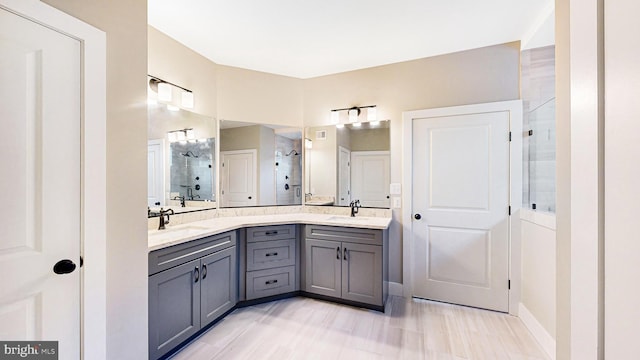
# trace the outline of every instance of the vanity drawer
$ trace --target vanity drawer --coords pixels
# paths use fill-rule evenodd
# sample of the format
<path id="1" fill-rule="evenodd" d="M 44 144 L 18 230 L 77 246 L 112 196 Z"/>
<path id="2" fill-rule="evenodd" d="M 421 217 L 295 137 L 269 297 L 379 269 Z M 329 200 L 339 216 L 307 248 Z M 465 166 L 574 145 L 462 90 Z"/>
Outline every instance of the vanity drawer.
<path id="1" fill-rule="evenodd" d="M 355 228 L 318 225 L 305 225 L 305 238 L 309 238 L 332 241 L 359 243 L 373 245 L 383 245 L 383 234 L 382 230 L 374 229 Z"/>
<path id="2" fill-rule="evenodd" d="M 296 239 L 288 239 L 286 240 L 260 241 L 247 244 L 247 271 L 261 270 L 270 268 L 295 265 L 296 257 Z"/>
<path id="3" fill-rule="evenodd" d="M 246 299 L 248 300 L 286 293 L 291 292 L 295 290 L 295 266 L 287 266 L 278 268 L 254 271 L 246 272 Z"/>
<path id="4" fill-rule="evenodd" d="M 149 275 L 157 273 L 193 260 L 230 247 L 236 245 L 236 231 L 230 231 L 221 234 L 210 236 L 150 252 L 148 261 Z"/>
<path id="5" fill-rule="evenodd" d="M 247 241 L 248 243 L 262 241 L 267 241 L 285 239 L 296 239 L 296 225 L 277 225 L 275 226 L 266 226 L 247 228 L 246 233 Z"/>

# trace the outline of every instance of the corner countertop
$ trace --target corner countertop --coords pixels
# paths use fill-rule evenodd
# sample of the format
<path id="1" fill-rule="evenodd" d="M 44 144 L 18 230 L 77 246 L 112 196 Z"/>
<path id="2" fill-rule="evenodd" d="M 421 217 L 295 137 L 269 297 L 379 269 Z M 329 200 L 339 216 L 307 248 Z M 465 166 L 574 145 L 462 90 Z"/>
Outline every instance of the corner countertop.
<path id="1" fill-rule="evenodd" d="M 292 214 L 257 215 L 247 216 L 221 217 L 168 227 L 164 230 L 148 230 L 148 248 L 149 252 L 200 238 L 246 227 L 291 224 L 325 225 L 357 228 L 378 229 L 387 229 L 391 221 L 390 217 L 352 217 L 340 215 L 305 213 L 296 213 Z"/>

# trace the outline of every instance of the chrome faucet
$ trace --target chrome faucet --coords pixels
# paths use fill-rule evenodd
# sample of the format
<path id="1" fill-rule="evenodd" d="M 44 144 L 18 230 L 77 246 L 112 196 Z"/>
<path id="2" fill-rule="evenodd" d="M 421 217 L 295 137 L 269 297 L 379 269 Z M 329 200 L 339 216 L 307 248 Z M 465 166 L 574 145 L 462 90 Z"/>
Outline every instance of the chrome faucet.
<path id="1" fill-rule="evenodd" d="M 350 205 L 351 211 L 351 217 L 355 217 L 359 210 L 357 210 L 361 207 L 360 202 L 359 200 L 353 200 L 355 201 L 351 201 Z"/>
<path id="2" fill-rule="evenodd" d="M 169 223 L 170 219 L 170 213 L 172 216 L 175 212 L 171 209 L 164 210 L 163 208 L 160 209 L 159 218 L 159 225 L 158 230 L 163 230 L 165 229 L 165 225 Z M 166 217 L 166 222 L 165 219 L 165 215 Z"/>

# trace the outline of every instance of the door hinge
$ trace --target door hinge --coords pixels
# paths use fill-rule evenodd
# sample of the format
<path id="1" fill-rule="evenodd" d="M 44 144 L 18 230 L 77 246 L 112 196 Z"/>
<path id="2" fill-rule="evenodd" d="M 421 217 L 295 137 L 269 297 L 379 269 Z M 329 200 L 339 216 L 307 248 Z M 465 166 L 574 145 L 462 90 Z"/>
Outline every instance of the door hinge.
<path id="1" fill-rule="evenodd" d="M 509 142 L 513 141 L 512 140 L 512 132 L 509 132 Z"/>
<path id="2" fill-rule="evenodd" d="M 528 132 L 528 136 L 533 136 L 534 133 L 533 130 L 529 130 Z"/>
<path id="3" fill-rule="evenodd" d="M 508 215 L 511 216 L 511 206 L 509 206 L 508 209 Z"/>
<path id="4" fill-rule="evenodd" d="M 510 291 L 511 287 L 511 282 L 512 281 L 508 280 L 508 288 Z"/>

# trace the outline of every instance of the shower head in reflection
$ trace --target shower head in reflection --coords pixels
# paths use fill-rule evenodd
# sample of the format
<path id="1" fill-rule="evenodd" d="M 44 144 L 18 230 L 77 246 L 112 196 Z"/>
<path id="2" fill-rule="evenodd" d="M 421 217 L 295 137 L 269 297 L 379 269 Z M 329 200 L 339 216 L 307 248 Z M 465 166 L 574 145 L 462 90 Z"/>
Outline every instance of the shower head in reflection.
<path id="1" fill-rule="evenodd" d="M 299 155 L 299 153 L 294 149 L 292 150 L 287 154 L 285 155 L 288 156 L 289 156 L 293 154 L 295 156 Z"/>
<path id="2" fill-rule="evenodd" d="M 188 151 L 185 153 L 181 153 L 182 156 L 189 157 L 198 158 L 199 156 L 194 154 L 192 151 Z"/>

